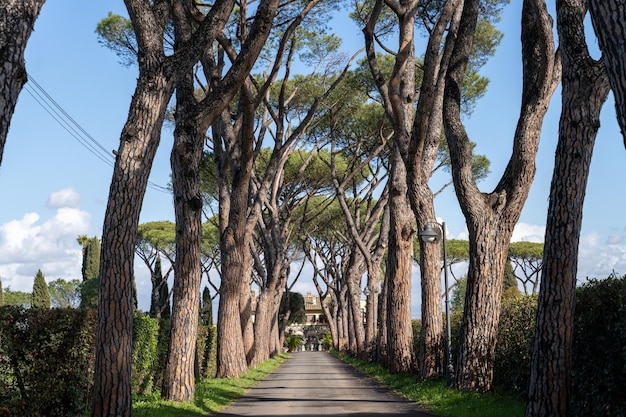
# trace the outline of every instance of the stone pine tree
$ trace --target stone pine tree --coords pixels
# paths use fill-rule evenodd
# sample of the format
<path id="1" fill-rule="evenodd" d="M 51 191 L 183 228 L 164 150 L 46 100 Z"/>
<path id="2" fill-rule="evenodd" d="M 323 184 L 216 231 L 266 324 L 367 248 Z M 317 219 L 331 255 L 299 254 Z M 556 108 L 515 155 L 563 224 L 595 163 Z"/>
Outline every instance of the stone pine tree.
<path id="1" fill-rule="evenodd" d="M 100 241 L 96 236 L 89 238 L 83 234 L 77 238 L 78 243 L 82 245 L 82 254 L 83 258 L 81 271 L 82 275 L 82 282 L 80 290 L 81 296 L 81 301 L 80 306 L 84 308 L 93 308 L 97 307 L 98 299 L 99 272 L 100 258 Z"/>
<path id="2" fill-rule="evenodd" d="M 452 173 L 456 194 L 469 230 L 470 252 L 467 287 L 454 386 L 463 390 L 488 391 L 492 386 L 497 331 L 499 322 L 504 273 L 511 236 L 529 192 L 536 171 L 535 162 L 544 117 L 560 76 L 560 63 L 555 54 L 552 21 L 543 0 L 525 0 L 522 7 L 521 30 L 523 77 L 520 113 L 512 144 L 512 153 L 502 177 L 491 192 L 482 192 L 472 178 L 471 166 L 473 147 L 461 119 L 461 106 L 462 86 L 472 48 L 478 16 L 482 2 L 478 0 L 465 0 L 457 38 L 446 78 L 444 101 L 444 125 L 452 163 Z"/>
<path id="3" fill-rule="evenodd" d="M 573 345 L 575 322 L 574 318 L 580 234 L 582 225 L 584 200 L 594 145 L 599 127 L 601 110 L 609 92 L 609 80 L 604 63 L 592 58 L 587 47 L 584 24 L 588 3 L 584 0 L 557 0 L 556 5 L 559 51 L 562 61 L 562 78 L 561 113 L 554 168 L 549 197 L 540 289 L 538 298 L 537 315 L 526 413 L 526 417 L 564 417 L 573 415 L 570 403 L 572 375 Z"/>
<path id="4" fill-rule="evenodd" d="M 0 9 L 0 55 L 2 59 L 2 65 L 0 65 L 0 166 L 2 161 L 3 152 L 10 123 L 18 97 L 27 80 L 27 74 L 25 66 L 24 53 L 28 40 L 34 28 L 35 22 L 46 0 L 9 0 L 2 2 Z"/>
<path id="5" fill-rule="evenodd" d="M 51 299 L 47 284 L 44 276 L 41 270 L 38 270 L 35 276 L 32 295 L 31 302 L 31 306 L 34 308 L 38 308 L 49 309 L 51 305 Z"/>

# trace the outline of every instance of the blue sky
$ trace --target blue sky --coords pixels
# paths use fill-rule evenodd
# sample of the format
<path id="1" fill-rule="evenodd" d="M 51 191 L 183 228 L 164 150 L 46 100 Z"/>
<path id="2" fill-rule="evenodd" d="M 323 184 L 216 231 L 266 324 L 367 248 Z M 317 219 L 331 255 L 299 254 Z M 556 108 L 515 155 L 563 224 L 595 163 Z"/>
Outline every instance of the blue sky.
<path id="1" fill-rule="evenodd" d="M 100 236 L 113 167 L 90 152 L 52 118 L 29 93 L 32 88 L 22 90 L 12 122 L 0 170 L 0 275 L 3 287 L 30 292 L 37 269 L 41 269 L 48 280 L 80 278 L 80 246 L 75 242 L 78 235 Z M 27 72 L 75 121 L 105 149 L 112 161 L 112 150 L 117 149 L 120 132 L 126 118 L 136 79 L 136 69 L 121 67 L 113 53 L 98 44 L 95 29 L 97 22 L 109 12 L 126 14 L 122 0 L 77 2 L 68 0 L 56 0 L 45 3 L 26 50 Z M 613 102 L 611 97 L 605 106 L 591 168 L 584 214 L 578 279 L 582 282 L 586 276 L 605 277 L 613 271 L 626 274 L 626 223 L 623 219 L 624 189 L 622 178 L 626 177 L 626 153 L 615 119 Z M 521 73 L 519 21 L 521 2 L 514 1 L 506 10 L 500 26 L 505 36 L 497 52 L 484 69 L 483 74 L 491 79 L 488 93 L 479 103 L 466 125 L 478 153 L 485 154 L 491 161 L 492 175 L 479 186 L 486 192 L 491 191 L 499 179 L 510 155 L 513 135 L 519 112 Z M 541 241 L 543 237 L 560 113 L 560 91 L 556 92 L 545 121 L 537 163 L 537 175 L 513 239 Z M 467 234 L 464 220 L 451 187 L 436 200 L 437 216 L 448 225 L 448 238 L 465 238 Z M 155 187 L 147 190 L 140 222 L 173 219 L 172 197 Z M 169 180 L 169 154 L 171 146 L 171 131 L 166 126 L 150 179 L 153 184 L 164 187 Z M 337 34 L 344 37 L 344 47 L 350 55 L 362 46 L 362 33 L 343 22 Z M 146 309 L 149 280 L 141 263 L 136 261 L 140 308 Z M 305 280 L 296 288 L 302 291 L 313 291 L 314 287 Z M 419 312 L 419 295 L 414 291 L 414 312 Z M 592 48 L 596 48 L 595 39 L 589 39 Z M 419 290 L 419 283 L 415 280 L 414 289 Z"/>

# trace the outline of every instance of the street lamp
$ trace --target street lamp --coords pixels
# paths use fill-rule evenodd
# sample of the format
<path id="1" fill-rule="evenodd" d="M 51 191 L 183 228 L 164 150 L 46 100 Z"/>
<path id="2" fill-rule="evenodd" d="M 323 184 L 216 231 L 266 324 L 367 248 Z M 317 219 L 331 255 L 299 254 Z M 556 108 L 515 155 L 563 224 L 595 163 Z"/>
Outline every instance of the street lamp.
<path id="1" fill-rule="evenodd" d="M 448 279 L 447 256 L 446 227 L 444 221 L 440 224 L 434 220 L 426 224 L 423 231 L 419 235 L 425 243 L 437 242 L 440 236 L 439 232 L 432 226 L 437 225 L 441 231 L 441 236 L 443 243 L 443 258 L 444 280 L 445 307 L 446 329 L 446 349 L 445 353 L 446 367 L 446 379 L 448 387 L 452 386 L 452 376 L 454 372 L 451 355 L 451 338 L 450 315 L 450 308 L 448 290 Z"/>

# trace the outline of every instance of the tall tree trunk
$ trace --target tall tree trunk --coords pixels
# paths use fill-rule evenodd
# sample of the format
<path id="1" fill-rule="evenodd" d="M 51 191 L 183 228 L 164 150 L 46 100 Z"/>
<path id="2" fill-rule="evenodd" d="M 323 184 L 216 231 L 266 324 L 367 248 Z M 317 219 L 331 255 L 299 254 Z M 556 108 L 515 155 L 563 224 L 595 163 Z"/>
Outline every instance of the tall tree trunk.
<path id="1" fill-rule="evenodd" d="M 417 222 L 418 231 L 422 231 L 426 225 L 436 219 L 433 194 L 428 184 L 432 174 L 433 166 L 438 154 L 443 118 L 442 111 L 446 72 L 453 41 L 446 42 L 445 48 L 441 48 L 442 39 L 446 33 L 453 33 L 457 30 L 461 14 L 460 0 L 448 0 L 430 34 L 424 57 L 423 75 L 407 158 L 409 197 Z M 421 311 L 421 325 L 419 367 L 419 375 L 421 379 L 437 378 L 443 375 L 443 338 L 441 267 L 441 241 L 434 244 L 425 243 L 419 238 L 420 251 Z"/>
<path id="2" fill-rule="evenodd" d="M 584 36 L 584 20 L 586 9 L 585 0 L 558 0 L 557 5 L 557 22 L 563 66 L 562 105 L 558 141 L 547 216 L 542 275 L 538 301 L 538 307 L 526 417 L 565 417 L 571 415 L 570 397 L 571 391 L 572 340 L 573 334 L 579 240 L 582 223 L 583 207 L 590 164 L 596 137 L 600 124 L 600 112 L 609 92 L 609 82 L 604 65 L 590 57 Z"/>
<path id="3" fill-rule="evenodd" d="M 133 296 L 134 251 L 140 212 L 152 163 L 160 138 L 160 132 L 167 104 L 172 93 L 172 88 L 163 73 L 141 71 L 130 108 L 128 120 L 123 129 L 115 165 L 103 227 L 98 309 L 98 326 L 96 336 L 96 352 L 93 417 L 131 417 L 131 380 Z M 160 68 L 157 59 L 153 67 Z M 149 62 L 154 57 L 147 57 Z"/>
<path id="4" fill-rule="evenodd" d="M 24 52 L 28 41 L 45 0 L 6 0 L 0 9 L 0 57 L 2 57 L 2 64 L 0 68 L 0 167 L 2 162 L 4 148 L 10 124 L 19 95 L 27 80 L 27 75 L 24 58 Z"/>
<path id="5" fill-rule="evenodd" d="M 413 261 L 413 241 L 415 234 L 415 219 L 409 205 L 407 194 L 406 173 L 398 145 L 394 143 L 392 168 L 390 178 L 391 183 L 390 192 L 390 231 L 386 278 L 388 284 L 387 309 L 387 357 L 389 370 L 394 373 L 411 372 L 415 370 L 415 356 L 413 346 L 413 336 L 411 318 L 411 284 Z"/>
<path id="6" fill-rule="evenodd" d="M 559 65 L 555 58 L 552 31 L 552 22 L 543 0 L 524 0 L 522 14 L 522 37 L 523 84 L 521 112 L 514 139 L 512 156 L 499 183 L 492 193 L 481 193 L 473 179 L 472 164 L 472 146 L 460 118 L 460 97 L 467 61 L 471 53 L 480 0 L 465 0 L 457 38 L 446 81 L 444 104 L 444 121 L 450 152 L 455 190 L 469 230 L 470 246 L 470 263 L 458 359 L 454 385 L 459 389 L 486 391 L 491 390 L 496 337 L 500 311 L 500 301 L 506 256 L 512 233 L 530 189 L 535 171 L 535 157 L 537 152 L 543 118 L 559 78 Z"/>
<path id="7" fill-rule="evenodd" d="M 220 241 L 222 261 L 222 278 L 218 319 L 218 342 L 217 377 L 236 377 L 247 371 L 247 361 L 243 338 L 240 306 L 242 285 L 247 285 L 249 298 L 249 289 L 251 261 L 250 247 L 251 231 L 248 222 L 248 213 L 250 194 L 250 183 L 252 172 L 254 138 L 253 134 L 254 112 L 253 101 L 247 88 L 243 86 L 240 97 L 240 105 L 245 107 L 242 111 L 242 126 L 234 145 L 238 150 L 237 155 L 229 155 L 229 158 L 237 158 L 236 166 L 231 166 L 230 172 L 232 188 L 228 200 L 228 215 L 220 218 L 220 223 L 225 224 Z M 220 198 L 220 204 L 227 203 Z M 221 160 L 229 159 L 222 155 Z"/>
<path id="8" fill-rule="evenodd" d="M 171 159 L 176 229 L 176 261 L 174 265 L 173 301 L 171 317 L 171 328 L 167 359 L 164 372 L 162 398 L 175 401 L 192 401 L 195 396 L 195 379 L 194 370 L 197 340 L 197 329 L 199 318 L 201 275 L 202 207 L 203 203 L 200 193 L 199 167 L 203 152 L 204 134 L 199 132 L 191 114 L 195 101 L 194 95 L 193 75 L 189 74 L 184 80 L 178 83 L 176 96 L 177 100 L 176 125 Z"/>
<path id="9" fill-rule="evenodd" d="M 399 45 L 393 72 L 387 81 L 381 72 L 378 64 L 374 47 L 374 27 L 382 12 L 384 1 L 376 1 L 364 31 L 367 55 L 370 68 L 378 89 L 383 99 L 386 114 L 392 124 L 394 132 L 389 183 L 390 224 L 389 248 L 386 273 L 387 295 L 387 344 L 388 366 L 391 372 L 412 372 L 415 367 L 415 357 L 413 347 L 410 304 L 413 257 L 413 241 L 415 233 L 415 218 L 408 201 L 407 170 L 405 163 L 411 136 L 412 120 L 416 95 L 415 84 L 414 29 L 418 0 L 398 3 L 394 9 L 399 22 Z"/>
<path id="10" fill-rule="evenodd" d="M 609 81 L 614 95 L 617 117 L 625 145 L 626 145 L 626 64 L 624 60 L 626 53 L 626 46 L 624 39 L 626 28 L 626 8 L 623 0 L 588 0 L 588 4 L 592 22 L 602 54 L 602 58 L 608 72 Z"/>

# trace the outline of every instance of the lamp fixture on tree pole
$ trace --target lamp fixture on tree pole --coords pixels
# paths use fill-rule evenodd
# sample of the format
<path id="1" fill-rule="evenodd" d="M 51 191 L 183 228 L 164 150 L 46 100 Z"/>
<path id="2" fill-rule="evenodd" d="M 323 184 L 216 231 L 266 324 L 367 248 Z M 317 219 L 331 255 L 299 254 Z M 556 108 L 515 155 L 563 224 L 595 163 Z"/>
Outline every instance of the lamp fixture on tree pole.
<path id="1" fill-rule="evenodd" d="M 443 245 L 443 258 L 444 280 L 445 309 L 446 329 L 446 348 L 445 352 L 446 370 L 445 368 L 447 386 L 450 387 L 452 384 L 452 378 L 454 371 L 451 354 L 451 338 L 450 315 L 450 303 L 448 291 L 448 277 L 447 254 L 446 229 L 445 222 L 439 223 L 435 221 L 431 221 L 426 224 L 423 231 L 419 235 L 424 242 L 429 243 L 436 242 L 441 238 Z M 440 233 L 435 229 L 434 224 L 442 231 Z"/>

